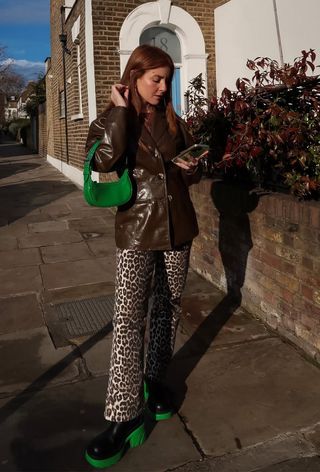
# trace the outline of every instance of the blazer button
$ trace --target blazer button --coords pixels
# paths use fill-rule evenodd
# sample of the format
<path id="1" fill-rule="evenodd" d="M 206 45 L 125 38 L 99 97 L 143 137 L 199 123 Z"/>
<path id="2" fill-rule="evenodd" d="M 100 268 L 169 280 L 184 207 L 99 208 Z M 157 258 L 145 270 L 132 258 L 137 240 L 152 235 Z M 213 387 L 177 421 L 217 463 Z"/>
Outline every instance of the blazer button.
<path id="1" fill-rule="evenodd" d="M 159 173 L 158 176 L 158 177 L 160 180 L 164 180 L 164 174 L 163 173 Z"/>
<path id="2" fill-rule="evenodd" d="M 171 201 L 172 201 L 173 198 L 172 195 L 169 194 L 168 196 L 168 200 Z"/>

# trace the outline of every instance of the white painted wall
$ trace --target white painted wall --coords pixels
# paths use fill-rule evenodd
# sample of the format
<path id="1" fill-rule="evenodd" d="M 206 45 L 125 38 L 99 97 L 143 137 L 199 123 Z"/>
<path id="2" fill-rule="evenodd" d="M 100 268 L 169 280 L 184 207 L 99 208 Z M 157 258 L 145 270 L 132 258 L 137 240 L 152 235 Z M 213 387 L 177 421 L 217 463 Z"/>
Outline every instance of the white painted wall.
<path id="1" fill-rule="evenodd" d="M 54 167 L 67 177 L 75 184 L 79 187 L 83 189 L 83 171 L 80 169 L 70 165 L 65 162 L 58 159 L 47 154 L 47 161 Z M 92 180 L 99 182 L 99 173 L 93 171 L 91 175 Z"/>
<path id="2" fill-rule="evenodd" d="M 282 44 L 285 62 L 292 62 L 296 57 L 301 55 L 301 50 L 315 49 L 317 54 L 316 63 L 320 66 L 320 0 L 276 0 Z M 320 73 L 319 68 L 317 74 Z"/>
<path id="3" fill-rule="evenodd" d="M 308 50 L 312 48 L 316 49 L 317 57 L 316 63 L 320 65 L 320 0 L 271 0 L 232 0 L 215 10 L 216 63 L 217 75 L 217 91 L 219 96 L 224 87 L 234 90 L 236 79 L 240 77 L 252 77 L 252 71 L 246 68 L 246 59 L 254 59 L 258 56 L 267 56 L 280 62 L 282 48 L 284 62 L 292 62 L 294 58 L 300 55 L 302 49 Z M 276 7 L 280 33 L 280 45 L 277 33 L 275 5 Z"/>

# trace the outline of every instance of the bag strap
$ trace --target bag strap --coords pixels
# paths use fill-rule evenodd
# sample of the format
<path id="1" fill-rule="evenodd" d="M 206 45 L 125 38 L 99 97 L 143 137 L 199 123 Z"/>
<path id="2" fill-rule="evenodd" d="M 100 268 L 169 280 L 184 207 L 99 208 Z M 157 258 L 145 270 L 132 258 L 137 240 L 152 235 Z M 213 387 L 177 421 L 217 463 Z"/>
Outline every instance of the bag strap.
<path id="1" fill-rule="evenodd" d="M 91 146 L 91 147 L 88 152 L 87 156 L 84 162 L 84 165 L 83 172 L 85 182 L 91 175 L 92 169 L 92 160 L 98 147 L 99 147 L 103 140 L 99 139 Z M 128 157 L 126 154 L 125 163 L 125 168 L 128 168 Z M 124 170 L 125 169 L 123 169 L 122 174 Z"/>
<path id="2" fill-rule="evenodd" d="M 91 147 L 84 162 L 84 166 L 83 171 L 84 179 L 86 180 L 91 176 L 92 166 L 92 160 L 94 156 L 96 150 L 99 146 L 101 144 L 101 140 L 97 140 Z"/>

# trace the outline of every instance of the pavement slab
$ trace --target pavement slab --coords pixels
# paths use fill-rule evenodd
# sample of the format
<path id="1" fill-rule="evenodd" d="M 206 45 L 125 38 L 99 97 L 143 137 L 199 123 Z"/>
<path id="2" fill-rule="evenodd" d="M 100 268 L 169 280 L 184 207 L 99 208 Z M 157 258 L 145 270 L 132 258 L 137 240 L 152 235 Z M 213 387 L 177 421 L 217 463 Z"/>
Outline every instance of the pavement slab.
<path id="1" fill-rule="evenodd" d="M 89 216 L 86 218 L 68 219 L 69 228 L 80 232 L 81 233 L 92 233 L 103 234 L 108 231 L 108 227 L 105 222 L 101 216 Z"/>
<path id="2" fill-rule="evenodd" d="M 71 230 L 66 230 L 62 231 L 52 231 L 44 233 L 30 234 L 23 236 L 19 238 L 19 247 L 22 248 L 34 247 L 38 247 L 63 244 L 79 242 L 83 240 L 82 236 L 79 232 Z"/>
<path id="3" fill-rule="evenodd" d="M 244 472 L 252 472 L 267 468 L 273 470 L 274 466 L 276 471 L 278 466 L 286 463 L 299 461 L 305 459 L 313 459 L 315 452 L 311 444 L 304 439 L 301 434 L 285 434 L 265 443 L 261 443 L 253 447 L 244 448 L 235 453 L 226 455 L 209 460 L 209 462 L 214 472 L 227 472 L 231 471 Z M 300 472 L 304 472 L 304 469 L 300 469 Z"/>
<path id="4" fill-rule="evenodd" d="M 94 217 L 92 216 L 102 217 L 105 221 L 106 227 L 110 228 L 114 226 L 114 215 L 110 211 L 110 209 L 106 208 L 99 207 L 95 207 L 88 205 L 85 207 L 78 208 L 76 207 L 71 209 L 69 206 L 70 215 L 72 219 L 85 218 L 83 219 Z"/>
<path id="5" fill-rule="evenodd" d="M 269 440 L 278 435 L 297 431 L 320 421 L 319 399 L 320 383 L 320 370 L 300 356 L 297 351 L 277 338 L 272 338 L 237 345 L 221 347 L 207 352 L 199 350 L 197 355 L 188 357 L 183 347 L 176 353 L 170 369 L 169 377 L 176 391 L 182 405 L 180 411 L 190 429 L 206 455 L 217 456 L 228 453 Z"/>
<path id="6" fill-rule="evenodd" d="M 28 224 L 28 228 L 29 232 L 34 233 L 46 233 L 49 231 L 63 231 L 68 229 L 68 226 L 66 221 L 56 220 L 48 220 L 50 221 L 46 221 Z"/>
<path id="7" fill-rule="evenodd" d="M 70 287 L 77 287 L 83 285 L 88 285 L 103 282 L 111 284 L 114 284 L 114 263 L 112 264 L 108 257 L 103 258 L 89 259 L 84 260 L 64 262 L 44 265 L 40 266 L 44 286 L 46 290 L 62 289 Z"/>
<path id="8" fill-rule="evenodd" d="M 29 232 L 27 224 L 29 224 L 41 222 L 52 221 L 48 215 L 41 213 L 39 208 L 29 209 L 24 208 L 18 209 L 20 208 L 15 208 L 12 212 L 8 209 L 6 210 L 10 213 L 9 218 L 10 222 L 6 230 L 10 234 L 22 235 L 23 232 L 27 233 Z M 22 227 L 21 229 L 18 227 L 23 225 L 26 225 L 26 231 Z"/>
<path id="9" fill-rule="evenodd" d="M 0 297 L 4 297 L 10 295 L 20 294 L 28 292 L 39 292 L 42 287 L 42 282 L 40 274 L 39 266 L 30 266 L 28 267 L 18 267 L 10 269 L 6 269 L 0 270 Z"/>
<path id="10" fill-rule="evenodd" d="M 55 304 L 69 301 L 78 300 L 96 297 L 103 295 L 108 295 L 114 293 L 114 283 L 107 283 L 103 280 L 102 282 L 92 283 L 85 285 L 47 290 L 43 290 L 42 295 L 43 303 L 45 304 L 50 303 Z"/>
<path id="11" fill-rule="evenodd" d="M 1 186 L 10 183 L 14 182 L 18 182 L 22 180 L 25 180 L 26 176 L 30 176 L 34 174 L 35 169 L 40 167 L 42 165 L 39 163 L 37 163 L 30 160 L 29 162 L 18 161 L 12 162 L 8 161 L 4 162 L 1 162 L 0 166 L 1 172 Z"/>
<path id="12" fill-rule="evenodd" d="M 92 253 L 99 257 L 109 256 L 114 258 L 115 260 L 116 248 L 114 240 L 114 234 L 110 235 L 112 236 L 106 237 L 92 238 L 86 241 L 86 242 Z"/>
<path id="13" fill-rule="evenodd" d="M 182 301 L 183 315 L 183 326 L 186 333 L 190 338 L 195 333 L 194 340 L 198 343 L 208 345 L 208 349 L 214 349 L 218 346 L 226 344 L 239 343 L 246 341 L 261 339 L 274 336 L 261 321 L 252 317 L 243 309 L 238 307 L 235 310 L 231 303 L 226 303 L 227 297 L 221 298 L 214 293 L 200 294 L 185 295 Z M 207 329 L 201 329 L 200 326 L 204 321 Z M 222 305 L 223 309 L 219 309 Z"/>
<path id="14" fill-rule="evenodd" d="M 88 204 L 84 199 L 82 192 L 83 191 L 79 191 L 72 194 L 74 195 L 69 195 L 66 201 L 67 201 L 69 207 L 70 207 L 73 213 L 74 209 L 76 211 L 83 209 L 86 209 L 91 208 Z"/>
<path id="15" fill-rule="evenodd" d="M 28 232 L 27 222 L 22 222 L 18 220 L 18 221 L 14 222 L 10 224 L 7 223 L 0 227 L 0 238 L 4 236 L 14 236 L 12 237 L 20 236 Z"/>
<path id="16" fill-rule="evenodd" d="M 42 389 L 49 385 L 68 382 L 75 380 L 79 375 L 77 364 L 77 357 L 71 347 L 55 349 L 46 327 L 42 327 L 8 334 L 0 336 L 0 357 L 2 361 L 0 365 L 0 393 L 2 395 L 24 390 Z"/>
<path id="17" fill-rule="evenodd" d="M 320 472 L 320 457 L 306 457 L 304 458 L 300 458 L 294 459 L 278 464 L 266 468 L 260 469 L 256 472 Z"/>
<path id="18" fill-rule="evenodd" d="M 39 178 L 40 180 L 24 181 L 0 187 L 0 203 L 3 205 L 6 201 L 14 209 L 16 208 L 18 214 L 22 217 L 32 210 L 38 209 L 47 204 L 58 200 L 63 196 L 68 194 L 75 189 L 73 184 L 69 182 L 63 182 Z M 12 220 L 17 218 L 11 218 Z"/>
<path id="19" fill-rule="evenodd" d="M 27 330 L 40 327 L 44 325 L 44 318 L 36 295 L 34 294 L 5 298 L 0 299 L 0 334 L 4 334 Z"/>
<path id="20" fill-rule="evenodd" d="M 57 472 L 70 471 L 93 471 L 92 467 L 86 463 L 83 454 L 88 442 L 105 428 L 103 413 L 107 378 L 100 378 L 75 383 L 57 388 L 42 390 L 29 395 L 0 401 L 0 416 L 2 427 L 0 431 L 0 470 L 7 472 L 20 470 L 29 471 L 53 471 Z M 196 461 L 201 457 L 179 419 L 177 415 L 170 420 L 155 424 L 146 418 L 149 436 L 146 442 L 140 447 L 128 451 L 119 464 L 111 468 L 115 472 L 160 472 L 175 468 L 189 461 Z"/>
<path id="21" fill-rule="evenodd" d="M 244 469 L 240 468 L 235 464 L 229 461 L 221 465 L 217 465 L 217 461 L 206 460 L 202 462 L 192 462 L 175 469 L 175 472 L 320 472 L 320 458 L 315 456 L 311 457 L 301 457 L 283 461 L 281 463 L 273 464 L 265 468 L 258 468 L 253 464 L 257 461 L 252 461 L 252 463 L 247 463 Z"/>
<path id="22" fill-rule="evenodd" d="M 109 368 L 111 351 L 112 339 L 112 333 L 100 340 L 92 344 L 91 344 L 89 348 L 84 349 L 85 343 L 85 338 L 81 338 L 77 340 L 73 340 L 75 344 L 79 346 L 79 349 L 86 366 L 86 370 L 94 377 L 105 375 L 107 375 Z"/>
<path id="23" fill-rule="evenodd" d="M 17 248 L 18 246 L 18 242 L 17 238 L 13 236 L 1 235 L 0 236 L 0 250 L 1 252 Z"/>
<path id="24" fill-rule="evenodd" d="M 44 207 L 40 208 L 40 214 L 42 214 L 50 218 L 46 218 L 48 219 L 52 218 L 53 219 L 58 219 L 63 218 L 71 214 L 71 210 L 67 203 L 54 202 L 44 206 Z"/>
<path id="25" fill-rule="evenodd" d="M 56 246 L 49 246 L 40 248 L 41 253 L 42 257 L 44 263 L 56 263 L 60 262 L 73 261 L 90 258 L 91 254 L 85 242 L 77 242 L 79 243 L 63 244 Z"/>
<path id="26" fill-rule="evenodd" d="M 38 265 L 42 263 L 39 250 L 38 248 L 27 248 L 25 249 L 21 249 L 9 250 L 5 252 L 1 255 L 0 262 L 0 269 L 7 269 L 17 267 L 34 266 Z"/>

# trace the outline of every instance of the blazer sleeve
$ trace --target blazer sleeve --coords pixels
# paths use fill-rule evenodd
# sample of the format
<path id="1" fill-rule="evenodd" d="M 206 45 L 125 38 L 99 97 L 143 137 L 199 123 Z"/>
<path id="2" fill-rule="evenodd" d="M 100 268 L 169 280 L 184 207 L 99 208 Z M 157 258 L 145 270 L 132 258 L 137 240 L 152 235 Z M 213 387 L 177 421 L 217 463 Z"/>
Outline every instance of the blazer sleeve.
<path id="1" fill-rule="evenodd" d="M 94 161 L 94 169 L 99 172 L 107 172 L 113 170 L 115 165 L 125 156 L 127 140 L 128 108 L 119 106 L 112 108 L 93 121 L 90 126 L 86 143 L 86 154 L 98 138 L 99 139 L 103 140 L 95 152 Z"/>
<path id="2" fill-rule="evenodd" d="M 188 173 L 189 172 L 181 169 L 181 171 L 183 178 L 185 182 L 188 186 L 198 183 L 201 179 L 202 173 L 202 168 L 201 161 L 194 172 Z M 193 137 L 189 131 L 188 130 L 185 122 L 179 117 L 178 120 L 179 125 L 184 139 L 185 147 L 186 148 L 191 146 L 195 142 Z"/>

